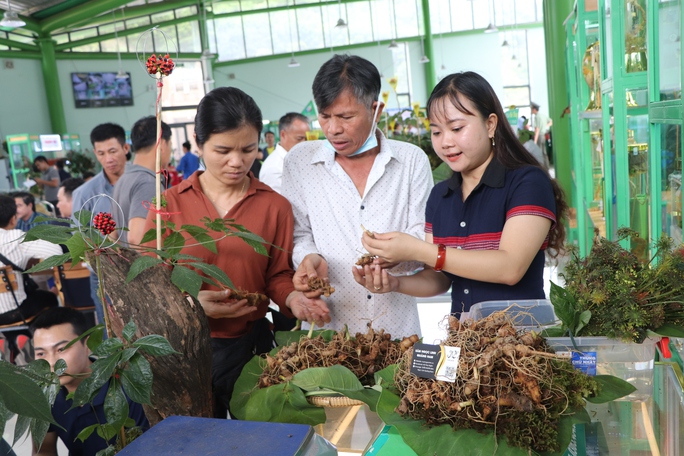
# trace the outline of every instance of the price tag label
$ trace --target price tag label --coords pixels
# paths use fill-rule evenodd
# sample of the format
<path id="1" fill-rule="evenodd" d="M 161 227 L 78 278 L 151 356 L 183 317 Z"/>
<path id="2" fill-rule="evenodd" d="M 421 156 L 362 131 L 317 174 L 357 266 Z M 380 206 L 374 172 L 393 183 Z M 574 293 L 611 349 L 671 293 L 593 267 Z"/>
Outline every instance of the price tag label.
<path id="1" fill-rule="evenodd" d="M 410 372 L 419 377 L 443 381 L 454 382 L 456 378 L 461 348 L 456 347 L 416 343 L 413 348 L 413 353 Z"/>

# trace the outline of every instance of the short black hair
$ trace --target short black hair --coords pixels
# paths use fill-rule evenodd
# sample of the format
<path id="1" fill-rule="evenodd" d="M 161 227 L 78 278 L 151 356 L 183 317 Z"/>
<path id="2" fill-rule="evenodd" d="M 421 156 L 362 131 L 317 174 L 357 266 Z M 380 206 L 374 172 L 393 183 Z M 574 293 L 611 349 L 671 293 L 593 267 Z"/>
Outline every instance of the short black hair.
<path id="1" fill-rule="evenodd" d="M 91 171 L 84 171 L 82 174 L 83 181 L 84 180 L 95 176 L 95 173 Z"/>
<path id="2" fill-rule="evenodd" d="M 370 109 L 374 101 L 378 100 L 381 88 L 381 80 L 379 72 L 373 63 L 361 57 L 349 55 L 335 55 L 323 64 L 316 75 L 312 86 L 313 96 L 319 112 L 323 111 L 331 105 L 344 90 L 350 90 L 359 102 Z"/>
<path id="3" fill-rule="evenodd" d="M 536 104 L 538 103 L 531 102 L 531 109 L 534 109 L 539 110 L 540 106 L 540 105 Z"/>
<path id="4" fill-rule="evenodd" d="M 295 120 L 299 120 L 309 124 L 309 119 L 305 116 L 299 113 L 294 112 L 290 112 L 281 117 L 279 121 L 279 131 L 283 131 L 288 129 L 292 124 Z"/>
<path id="5" fill-rule="evenodd" d="M 97 126 L 91 131 L 90 138 L 93 147 L 96 142 L 103 142 L 115 137 L 122 147 L 126 142 L 126 137 L 125 130 L 120 125 L 112 123 L 105 123 Z"/>
<path id="6" fill-rule="evenodd" d="M 46 157 L 41 155 L 37 155 L 39 156 L 34 157 L 33 163 L 35 164 L 38 162 L 43 162 L 48 163 L 48 161 Z"/>
<path id="7" fill-rule="evenodd" d="M 182 147 L 186 148 L 187 150 L 191 150 L 191 145 L 189 141 L 187 141 L 182 144 Z"/>
<path id="8" fill-rule="evenodd" d="M 275 137 L 275 133 L 271 131 L 266 131 L 264 134 L 264 136 L 271 134 L 272 135 Z"/>
<path id="9" fill-rule="evenodd" d="M 72 197 L 73 191 L 84 183 L 84 179 L 74 177 L 63 180 L 59 186 L 64 189 L 64 194 L 70 198 Z"/>
<path id="10" fill-rule="evenodd" d="M 213 134 L 226 132 L 238 129 L 244 126 L 253 126 L 259 136 L 263 128 L 263 121 L 261 112 L 253 98 L 238 88 L 230 87 L 219 87 L 207 93 L 199 103 L 195 120 L 195 139 L 198 147 L 202 147 Z"/>
<path id="11" fill-rule="evenodd" d="M 68 161 L 69 160 L 65 158 L 61 158 L 55 162 L 55 165 L 58 169 L 63 170 L 66 165 Z"/>
<path id="12" fill-rule="evenodd" d="M 14 198 L 21 198 L 26 205 L 31 205 L 34 210 L 35 210 L 35 198 L 31 193 L 27 192 L 15 192 L 10 195 Z"/>
<path id="13" fill-rule="evenodd" d="M 141 149 L 145 149 L 155 145 L 157 141 L 157 120 L 155 116 L 148 116 L 140 119 L 133 125 L 130 135 L 133 151 L 138 153 Z M 161 138 L 168 141 L 171 137 L 171 129 L 168 124 L 162 121 L 161 124 Z"/>
<path id="14" fill-rule="evenodd" d="M 0 195 L 0 228 L 4 228 L 8 226 L 13 216 L 16 216 L 17 209 L 16 202 L 13 196 L 4 195 Z"/>
<path id="15" fill-rule="evenodd" d="M 70 324 L 78 337 L 91 328 L 83 312 L 71 307 L 52 307 L 41 312 L 30 324 L 29 328 L 32 335 L 39 329 L 48 329 L 55 326 L 63 324 Z"/>

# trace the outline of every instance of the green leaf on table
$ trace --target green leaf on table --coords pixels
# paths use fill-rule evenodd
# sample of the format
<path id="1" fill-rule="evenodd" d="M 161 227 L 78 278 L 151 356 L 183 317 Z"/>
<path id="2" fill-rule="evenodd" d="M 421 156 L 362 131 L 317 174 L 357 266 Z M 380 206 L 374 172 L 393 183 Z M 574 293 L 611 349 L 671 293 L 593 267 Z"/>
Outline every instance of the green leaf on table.
<path id="1" fill-rule="evenodd" d="M 127 341 L 125 342 L 130 342 L 133 337 L 135 334 L 137 328 L 136 325 L 133 320 L 130 320 L 124 327 L 122 331 L 122 337 Z"/>
<path id="2" fill-rule="evenodd" d="M 541 337 L 547 338 L 552 337 L 563 337 L 566 333 L 567 330 L 565 329 L 561 326 L 554 326 L 547 328 L 543 329 L 540 333 Z"/>
<path id="3" fill-rule="evenodd" d="M 24 272 L 27 273 L 32 273 L 44 271 L 48 270 L 54 267 L 61 265 L 70 260 L 71 256 L 68 252 L 67 254 L 54 255 L 38 263 L 29 269 Z"/>
<path id="4" fill-rule="evenodd" d="M 575 298 L 565 289 L 557 285 L 551 281 L 550 299 L 553 305 L 555 313 L 564 325 L 571 330 L 572 334 L 576 334 L 576 327 L 579 322 L 579 317 Z"/>
<path id="5" fill-rule="evenodd" d="M 28 417 L 44 420 L 56 424 L 52 416 L 51 407 L 40 386 L 28 377 L 22 370 L 11 364 L 4 361 L 0 361 L 0 400 L 8 411 Z"/>
<path id="6" fill-rule="evenodd" d="M 178 253 L 182 250 L 185 245 L 185 239 L 180 232 L 171 232 L 163 241 L 163 248 L 172 255 Z"/>
<path id="7" fill-rule="evenodd" d="M 33 226 L 26 234 L 21 242 L 27 242 L 35 240 L 43 240 L 55 244 L 65 244 L 73 235 L 71 234 L 72 228 L 53 225 L 42 224 Z"/>
<path id="8" fill-rule="evenodd" d="M 136 278 L 139 274 L 145 270 L 153 267 L 163 262 L 160 258 L 149 256 L 141 256 L 137 258 L 132 263 L 126 278 L 125 283 L 129 283 Z"/>
<path id="9" fill-rule="evenodd" d="M 119 382 L 116 378 L 112 378 L 104 401 L 104 411 L 107 422 L 115 428 L 118 429 L 122 428 L 129 414 L 129 404 Z"/>
<path id="10" fill-rule="evenodd" d="M 666 323 L 661 326 L 653 331 L 655 333 L 661 336 L 671 337 L 684 338 L 684 327 L 670 323 Z"/>
<path id="11" fill-rule="evenodd" d="M 577 336 L 581 329 L 585 327 L 589 322 L 592 314 L 590 310 L 586 310 L 582 312 L 581 312 L 579 316 L 577 324 L 573 334 Z"/>
<path id="12" fill-rule="evenodd" d="M 244 419 L 251 421 L 259 421 L 315 425 L 326 422 L 326 416 L 323 408 L 309 404 L 302 390 L 295 385 L 288 383 L 284 383 L 257 390 L 251 395 Z"/>
<path id="13" fill-rule="evenodd" d="M 235 384 L 233 394 L 231 398 L 230 405 L 231 413 L 235 415 L 239 420 L 244 420 L 247 412 L 246 408 L 251 394 L 256 391 L 259 379 L 264 370 L 266 363 L 264 359 L 259 356 L 254 356 L 243 368 Z"/>
<path id="14" fill-rule="evenodd" d="M 377 412 L 385 424 L 395 426 L 406 444 L 410 447 L 419 455 L 448 455 L 471 456 L 493 455 L 502 456 L 528 456 L 528 450 L 509 446 L 504 438 L 495 436 L 494 431 L 480 432 L 470 429 L 461 429 L 456 431 L 448 424 L 428 428 L 424 421 L 403 417 L 394 411 L 400 402 L 400 398 L 384 388 L 378 401 Z"/>
<path id="15" fill-rule="evenodd" d="M 172 271 L 171 280 L 174 285 L 182 291 L 188 293 L 196 299 L 202 284 L 201 276 L 195 271 L 181 265 L 175 265 Z"/>
<path id="16" fill-rule="evenodd" d="M 397 364 L 391 364 L 385 368 L 375 373 L 374 376 L 375 384 L 380 386 L 384 389 L 388 389 L 394 393 L 396 390 L 394 378 L 397 367 Z"/>
<path id="17" fill-rule="evenodd" d="M 334 365 L 329 367 L 316 367 L 304 369 L 293 376 L 291 382 L 300 388 L 305 391 L 313 391 L 319 389 L 330 389 L 344 394 L 351 391 L 358 391 L 364 388 L 354 373 L 347 368 L 341 365 Z"/>
<path id="18" fill-rule="evenodd" d="M 231 280 L 222 269 L 215 265 L 202 262 L 195 262 L 197 263 L 192 263 L 192 267 L 202 272 L 220 284 L 224 285 L 232 289 L 236 289 L 235 288 Z"/>
<path id="19" fill-rule="evenodd" d="M 152 371 L 149 363 L 140 353 L 136 353 L 130 360 L 126 369 L 121 372 L 121 380 L 124 391 L 133 401 L 142 404 L 149 404 L 152 387 Z"/>
<path id="20" fill-rule="evenodd" d="M 147 353 L 153 356 L 164 356 L 172 354 L 180 354 L 179 352 L 175 351 L 167 339 L 159 335 L 147 335 L 133 342 L 132 346 L 143 350 Z"/>
<path id="21" fill-rule="evenodd" d="M 597 375 L 592 378 L 600 385 L 599 393 L 595 396 L 586 398 L 587 401 L 596 404 L 600 404 L 612 401 L 630 394 L 637 390 L 635 386 L 620 378 L 609 375 Z"/>
<path id="22" fill-rule="evenodd" d="M 304 331 L 279 331 L 275 333 L 276 344 L 279 346 L 287 346 L 294 342 L 298 342 L 303 337 L 308 337 L 308 330 Z M 312 338 L 316 338 L 320 334 L 324 341 L 329 342 L 333 339 L 332 338 L 337 332 L 333 330 L 315 330 L 312 334 Z"/>
<path id="23" fill-rule="evenodd" d="M 68 249 L 71 259 L 72 263 L 77 263 L 85 259 L 85 253 L 88 247 L 82 235 L 74 235 L 67 241 L 65 243 Z"/>

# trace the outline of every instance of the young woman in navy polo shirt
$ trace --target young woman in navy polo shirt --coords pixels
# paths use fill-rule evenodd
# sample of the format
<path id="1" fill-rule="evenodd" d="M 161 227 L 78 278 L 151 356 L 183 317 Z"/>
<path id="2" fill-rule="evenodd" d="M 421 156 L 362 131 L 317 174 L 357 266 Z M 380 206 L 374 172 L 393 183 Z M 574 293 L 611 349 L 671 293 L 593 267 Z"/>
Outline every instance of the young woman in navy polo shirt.
<path id="1" fill-rule="evenodd" d="M 454 171 L 453 177 L 434 186 L 428 201 L 426 212 L 425 242 L 399 232 L 364 234 L 362 241 L 368 252 L 392 263 L 412 260 L 423 262 L 427 267 L 416 275 L 397 277 L 390 275 L 377 264 L 352 269 L 357 282 L 376 293 L 397 292 L 423 297 L 438 295 L 452 288 L 452 313 L 459 314 L 479 302 L 493 300 L 544 299 L 543 272 L 546 249 L 553 257 L 561 251 L 565 237 L 563 221 L 567 208 L 561 189 L 517 139 L 507 121 L 500 103 L 493 89 L 485 79 L 472 71 L 449 75 L 434 88 L 427 105 L 434 150 Z"/>

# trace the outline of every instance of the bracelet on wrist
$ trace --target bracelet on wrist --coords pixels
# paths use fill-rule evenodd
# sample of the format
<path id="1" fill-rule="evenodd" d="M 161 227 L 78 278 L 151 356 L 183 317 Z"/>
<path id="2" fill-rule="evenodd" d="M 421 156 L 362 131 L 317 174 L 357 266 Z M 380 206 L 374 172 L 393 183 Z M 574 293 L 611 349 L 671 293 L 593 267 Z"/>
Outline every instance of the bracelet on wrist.
<path id="1" fill-rule="evenodd" d="M 443 244 L 439 244 L 438 247 L 438 253 L 436 263 L 434 267 L 435 272 L 436 271 L 441 271 L 443 268 L 445 263 L 446 257 L 446 246 Z"/>

